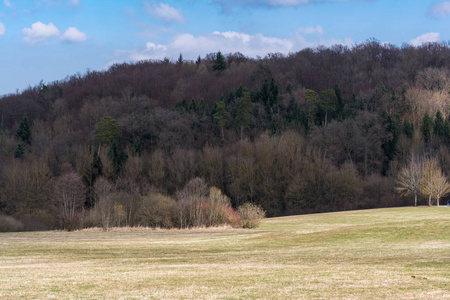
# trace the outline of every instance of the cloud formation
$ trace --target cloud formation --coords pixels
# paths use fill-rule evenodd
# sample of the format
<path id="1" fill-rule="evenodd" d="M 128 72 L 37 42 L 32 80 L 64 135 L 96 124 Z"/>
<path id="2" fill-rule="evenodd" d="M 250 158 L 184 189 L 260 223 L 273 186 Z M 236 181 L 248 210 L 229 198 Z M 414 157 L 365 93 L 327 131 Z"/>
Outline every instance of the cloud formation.
<path id="1" fill-rule="evenodd" d="M 69 8 L 77 8 L 81 7 L 81 3 L 80 0 L 69 0 L 67 4 Z"/>
<path id="2" fill-rule="evenodd" d="M 377 0 L 213 0 L 212 3 L 217 4 L 221 7 L 222 12 L 227 13 L 232 13 L 233 7 L 238 6 L 268 7 L 270 8 L 293 7 L 297 7 L 312 4 L 318 3 L 333 2 L 372 2 Z"/>
<path id="3" fill-rule="evenodd" d="M 25 28 L 21 31 L 24 35 L 24 41 L 29 44 L 34 44 L 45 41 L 46 40 L 52 37 L 56 37 L 60 35 L 60 32 L 56 26 L 52 23 L 47 24 L 43 24 L 43 23 L 39 21 L 37 22 L 32 24 L 31 28 Z"/>
<path id="4" fill-rule="evenodd" d="M 425 34 L 424 34 L 417 37 L 409 42 L 412 46 L 420 46 L 425 43 L 429 43 L 440 42 L 439 36 L 440 38 L 440 33 L 430 32 Z"/>
<path id="5" fill-rule="evenodd" d="M 440 2 L 433 5 L 429 8 L 429 13 L 436 16 L 443 17 L 450 15 L 450 1 L 443 1 L 445 2 Z"/>
<path id="6" fill-rule="evenodd" d="M 184 23 L 185 20 L 181 11 L 168 4 L 162 2 L 156 3 L 158 2 L 147 2 L 144 3 L 146 11 L 153 17 L 160 20 L 166 24 L 177 23 Z"/>
<path id="7" fill-rule="evenodd" d="M 83 42 L 87 40 L 87 37 L 85 33 L 80 31 L 75 27 L 69 27 L 61 37 L 61 39 L 71 42 L 75 43 L 79 42 Z"/>
<path id="8" fill-rule="evenodd" d="M 299 28 L 298 31 L 299 33 L 308 34 L 323 34 L 323 28 L 319 25 L 315 27 L 311 27 L 313 26 Z"/>
<path id="9" fill-rule="evenodd" d="M 3 23 L 1 21 L 0 24 L 0 35 L 4 35 L 6 31 L 6 29 Z"/>
<path id="10" fill-rule="evenodd" d="M 344 41 L 338 40 L 318 40 L 310 42 L 301 35 L 297 35 L 289 39 L 284 39 L 258 34 L 253 35 L 232 31 L 225 32 L 214 32 L 210 34 L 195 36 L 191 34 L 180 34 L 175 36 L 172 41 L 166 44 L 156 44 L 152 42 L 146 43 L 145 48 L 130 50 L 120 50 L 116 51 L 116 62 L 121 60 L 128 61 L 136 61 L 150 59 L 177 58 L 181 52 L 186 59 L 194 59 L 199 56 L 204 56 L 209 53 L 220 51 L 225 54 L 239 52 L 250 57 L 264 56 L 270 53 L 277 53 L 288 54 L 309 47 L 315 47 L 319 45 L 330 46 L 336 44 L 342 44 L 349 45 L 353 44 L 353 40 L 347 37 Z"/>
<path id="11" fill-rule="evenodd" d="M 53 23 L 45 24 L 39 21 L 32 24 L 31 28 L 23 28 L 22 32 L 24 36 L 24 42 L 31 45 L 37 44 L 49 40 L 50 38 L 57 37 L 65 41 L 72 42 L 72 43 L 83 42 L 87 40 L 86 34 L 80 31 L 75 27 L 69 27 L 62 35 L 60 31 Z"/>
<path id="12" fill-rule="evenodd" d="M 12 7 L 12 6 L 9 0 L 4 0 L 3 2 L 6 7 Z"/>

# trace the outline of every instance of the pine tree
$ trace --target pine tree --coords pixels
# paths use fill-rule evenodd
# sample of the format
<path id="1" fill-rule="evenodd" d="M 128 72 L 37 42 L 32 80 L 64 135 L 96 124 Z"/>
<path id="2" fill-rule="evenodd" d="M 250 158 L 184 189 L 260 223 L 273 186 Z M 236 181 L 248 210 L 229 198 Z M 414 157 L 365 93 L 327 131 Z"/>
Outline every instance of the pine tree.
<path id="1" fill-rule="evenodd" d="M 214 61 L 213 68 L 214 71 L 222 71 L 226 69 L 226 62 L 225 57 L 221 54 L 220 50 L 216 55 L 216 57 Z"/>
<path id="2" fill-rule="evenodd" d="M 226 125 L 228 121 L 229 112 L 227 110 L 225 102 L 223 100 L 216 103 L 215 112 L 213 115 L 214 120 L 216 120 L 217 124 L 217 125 L 221 130 L 221 135 L 223 141 L 224 139 L 224 128 Z"/>
<path id="3" fill-rule="evenodd" d="M 246 92 L 244 92 L 242 97 L 239 100 L 239 102 L 237 110 L 237 114 L 235 120 L 235 126 L 240 127 L 240 130 L 241 140 L 243 139 L 243 135 L 244 129 L 248 129 L 254 123 L 253 108 L 253 104 L 251 101 L 250 93 Z"/>
<path id="4" fill-rule="evenodd" d="M 106 116 L 107 117 L 103 117 L 101 121 L 96 125 L 95 134 L 95 141 L 99 144 L 105 144 L 110 145 L 119 141 L 120 137 L 120 132 L 119 127 L 117 123 L 113 118 Z"/>
<path id="5" fill-rule="evenodd" d="M 25 150 L 25 146 L 23 142 L 19 142 L 19 143 L 16 148 L 14 152 L 14 157 L 17 158 L 22 158 L 24 154 Z"/>
<path id="6" fill-rule="evenodd" d="M 442 118 L 442 113 L 438 110 L 436 113 L 435 119 L 434 122 L 434 129 L 433 131 L 435 135 L 442 137 L 444 137 L 446 133 L 445 127 L 445 123 L 443 117 Z"/>
<path id="7" fill-rule="evenodd" d="M 31 130 L 29 121 L 27 116 L 25 115 L 22 119 L 21 124 L 20 122 L 19 128 L 16 133 L 16 137 L 21 141 L 22 141 L 27 144 L 30 144 L 31 142 Z"/>
<path id="8" fill-rule="evenodd" d="M 197 105 L 194 98 L 192 98 L 188 108 L 188 111 L 192 113 L 197 113 Z"/>
<path id="9" fill-rule="evenodd" d="M 422 120 L 422 127 L 421 125 L 422 134 L 424 141 L 427 142 L 431 139 L 431 131 L 433 128 L 433 121 L 428 112 L 426 112 Z"/>
<path id="10" fill-rule="evenodd" d="M 414 126 L 412 122 L 409 122 L 406 118 L 403 123 L 402 130 L 405 135 L 409 138 L 411 139 L 413 138 L 414 130 Z"/>

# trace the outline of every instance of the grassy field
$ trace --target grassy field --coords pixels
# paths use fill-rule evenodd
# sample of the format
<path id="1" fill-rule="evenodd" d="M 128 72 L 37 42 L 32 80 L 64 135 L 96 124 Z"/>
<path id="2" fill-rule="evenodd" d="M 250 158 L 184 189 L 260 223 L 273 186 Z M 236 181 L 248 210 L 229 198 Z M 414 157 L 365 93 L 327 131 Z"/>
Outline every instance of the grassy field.
<path id="1" fill-rule="evenodd" d="M 233 299 L 242 298 L 287 299 L 318 298 L 337 299 L 341 298 L 372 299 L 450 299 L 450 209 L 422 207 L 368 210 L 267 219 L 258 230 L 228 229 L 213 229 L 177 231 L 147 230 L 133 231 L 119 230 L 107 232 L 95 231 L 63 232 L 1 233 L 0 238 L 0 299 L 28 298 L 135 299 L 147 298 Z"/>

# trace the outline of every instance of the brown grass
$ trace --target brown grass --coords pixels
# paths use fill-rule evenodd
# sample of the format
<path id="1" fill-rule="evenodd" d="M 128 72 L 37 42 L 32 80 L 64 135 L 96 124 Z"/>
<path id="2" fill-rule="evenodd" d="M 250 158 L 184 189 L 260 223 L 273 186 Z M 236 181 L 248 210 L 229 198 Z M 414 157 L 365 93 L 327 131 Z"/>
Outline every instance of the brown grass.
<path id="1" fill-rule="evenodd" d="M 450 298 L 450 208 L 397 208 L 324 214 L 268 219 L 256 230 L 213 228 L 188 230 L 117 229 L 111 231 L 91 230 L 68 232 L 0 233 L 0 299 L 30 298 L 141 299 L 317 299 L 441 299 Z"/>

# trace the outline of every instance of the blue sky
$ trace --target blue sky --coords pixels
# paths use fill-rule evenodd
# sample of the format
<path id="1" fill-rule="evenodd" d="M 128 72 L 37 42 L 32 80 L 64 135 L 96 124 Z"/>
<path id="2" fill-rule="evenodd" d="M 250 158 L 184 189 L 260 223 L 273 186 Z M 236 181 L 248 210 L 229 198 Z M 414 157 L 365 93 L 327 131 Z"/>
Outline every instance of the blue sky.
<path id="1" fill-rule="evenodd" d="M 162 59 L 166 57 L 176 60 L 181 52 L 185 59 L 193 59 L 220 50 L 224 53 L 239 52 L 251 57 L 264 56 L 268 53 L 280 52 L 285 54 L 320 45 L 344 44 L 350 46 L 375 38 L 381 42 L 400 46 L 404 43 L 419 45 L 424 42 L 450 41 L 450 1 L 402 0 L 234 0 L 184 0 L 162 1 L 132 0 L 128 1 L 100 0 L 0 0 L 0 95 L 20 91 L 41 81 L 48 83 L 78 73 L 83 74 L 88 70 L 105 70 L 114 63 L 138 61 L 144 59 Z"/>

